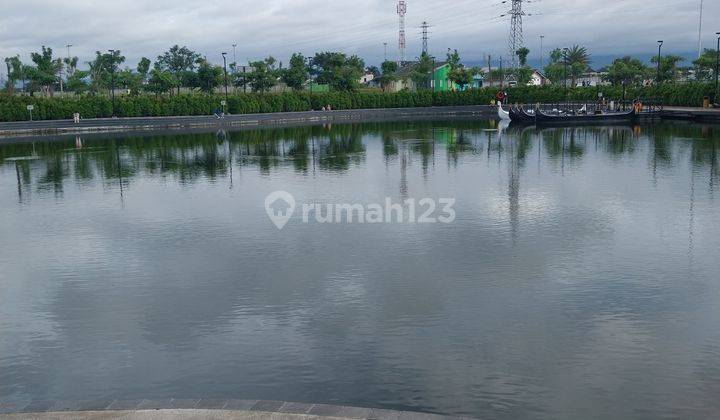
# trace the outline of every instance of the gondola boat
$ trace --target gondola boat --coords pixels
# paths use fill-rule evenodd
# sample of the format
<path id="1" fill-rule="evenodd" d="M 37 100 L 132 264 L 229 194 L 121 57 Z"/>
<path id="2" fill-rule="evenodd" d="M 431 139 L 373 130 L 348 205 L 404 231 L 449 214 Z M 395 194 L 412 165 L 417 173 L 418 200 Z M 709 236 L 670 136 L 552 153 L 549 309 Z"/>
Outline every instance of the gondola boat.
<path id="1" fill-rule="evenodd" d="M 524 110 L 522 107 L 518 106 L 512 107 L 511 105 L 509 113 L 510 120 L 517 123 L 534 124 L 535 122 L 535 118 L 534 111 L 532 114 Z"/>
<path id="2" fill-rule="evenodd" d="M 567 113 L 554 115 L 546 113 L 538 109 L 535 112 L 535 123 L 539 125 L 556 124 L 575 124 L 579 123 L 584 124 L 632 121 L 637 115 L 635 108 L 625 112 L 611 112 L 592 114 L 573 114 Z"/>

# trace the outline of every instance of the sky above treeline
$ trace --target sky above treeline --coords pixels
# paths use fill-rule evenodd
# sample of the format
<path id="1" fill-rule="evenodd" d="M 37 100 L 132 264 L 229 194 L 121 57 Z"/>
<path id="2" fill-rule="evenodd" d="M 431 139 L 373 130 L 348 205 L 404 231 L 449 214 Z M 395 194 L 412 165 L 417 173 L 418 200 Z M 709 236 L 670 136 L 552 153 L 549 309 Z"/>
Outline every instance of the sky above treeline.
<path id="1" fill-rule="evenodd" d="M 384 59 L 384 42 L 388 42 L 388 58 L 396 60 L 398 23 L 395 0 L 216 0 L 201 2 L 193 0 L 71 0 L 3 0 L 0 15 L 0 58 L 19 54 L 28 62 L 30 52 L 39 50 L 41 45 L 51 46 L 61 56 L 67 55 L 66 44 L 72 44 L 71 55 L 80 57 L 81 63 L 90 60 L 96 50 L 120 49 L 127 59 L 126 64 L 132 67 L 144 56 L 153 59 L 173 44 L 186 45 L 216 63 L 222 63 L 221 52 L 226 51 L 232 61 L 234 43 L 238 64 L 272 55 L 284 62 L 294 51 L 310 55 L 320 51 L 340 51 L 361 56 L 370 64 L 377 64 Z M 593 56 L 652 55 L 657 49 L 657 40 L 664 39 L 664 52 L 686 55 L 697 53 L 700 0 L 573 0 L 534 0 L 524 5 L 527 14 L 524 25 L 525 43 L 531 51 L 531 62 L 539 61 L 540 35 L 544 35 L 544 48 L 546 55 L 552 48 L 578 44 L 587 47 Z M 429 47 L 431 54 L 442 57 L 449 48 L 457 48 L 465 61 L 484 63 L 488 54 L 497 57 L 508 54 L 509 19 L 503 16 L 511 6 L 501 0 L 407 0 L 407 58 L 417 57 L 421 50 L 421 23 L 426 20 L 431 25 Z M 714 48 L 720 25 L 720 0 L 705 0 L 703 27 L 703 47 Z"/>

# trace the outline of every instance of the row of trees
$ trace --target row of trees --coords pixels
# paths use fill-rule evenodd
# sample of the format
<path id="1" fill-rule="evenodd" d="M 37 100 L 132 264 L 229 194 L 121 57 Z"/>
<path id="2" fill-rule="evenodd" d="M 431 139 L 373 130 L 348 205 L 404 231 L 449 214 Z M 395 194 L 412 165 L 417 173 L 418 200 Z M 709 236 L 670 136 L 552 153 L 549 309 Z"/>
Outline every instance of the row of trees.
<path id="1" fill-rule="evenodd" d="M 83 69 L 78 68 L 79 58 L 55 58 L 51 48 L 43 46 L 41 52 L 31 54 L 32 64 L 24 64 L 18 56 L 6 58 L 8 80 L 5 88 L 11 95 L 19 84 L 24 92 L 39 93 L 45 96 L 51 96 L 60 89 L 80 94 L 96 94 L 109 91 L 113 87 L 129 90 L 132 95 L 143 91 L 158 94 L 171 92 L 180 93 L 182 89 L 211 93 L 224 84 L 226 75 L 223 67 L 211 64 L 206 58 L 186 47 L 175 45 L 158 57 L 153 64 L 149 58 L 142 58 L 134 68 L 122 65 L 127 61 L 118 49 L 105 53 L 98 51 L 94 59 Z M 258 92 L 266 92 L 282 81 L 291 89 L 302 90 L 312 75 L 318 84 L 329 84 L 334 90 L 351 91 L 357 89 L 359 80 L 365 72 L 365 63 L 361 58 L 336 52 L 322 52 L 309 59 L 298 53 L 293 55 L 286 69 L 272 57 L 250 63 L 248 68 L 241 68 L 235 63 L 230 63 L 226 79 L 229 85 Z"/>
<path id="2" fill-rule="evenodd" d="M 31 53 L 31 63 L 23 63 L 19 56 L 5 58 L 8 77 L 6 89 L 11 95 L 19 85 L 23 91 L 51 96 L 59 89 L 81 94 L 96 94 L 110 91 L 112 87 L 126 89 L 132 94 L 147 92 L 156 94 L 169 93 L 180 93 L 182 89 L 210 93 L 227 82 L 231 86 L 255 92 L 268 92 L 281 82 L 294 90 L 303 90 L 310 80 L 327 85 L 337 91 L 355 91 L 359 86 L 359 81 L 365 72 L 373 73 L 380 86 L 386 89 L 401 77 L 397 63 L 387 60 L 378 68 L 373 66 L 366 69 L 364 61 L 358 56 L 351 56 L 338 52 L 322 52 L 309 59 L 299 53 L 293 54 L 286 68 L 273 57 L 249 63 L 249 67 L 241 68 L 235 63 L 230 63 L 227 75 L 223 67 L 211 64 L 206 58 L 184 46 L 175 45 L 156 58 L 154 64 L 149 58 L 142 58 L 134 68 L 124 65 L 126 60 L 119 50 L 97 53 L 84 69 L 80 69 L 78 57 L 56 58 L 51 48 L 43 46 L 40 52 Z M 497 81 L 512 78 L 520 85 L 526 84 L 532 76 L 533 70 L 526 62 L 531 50 L 522 48 L 516 52 L 520 66 L 503 70 L 464 66 L 457 50 L 449 50 L 446 59 L 450 69 L 448 79 L 461 89 L 471 84 L 475 75 L 484 74 L 486 80 Z M 544 74 L 555 84 L 563 84 L 567 78 L 573 87 L 589 69 L 591 58 L 587 48 L 576 45 L 566 49 L 556 49 L 550 52 L 548 64 L 543 69 Z M 702 81 L 714 78 L 714 70 L 717 54 L 715 50 L 707 49 L 690 67 L 682 68 L 683 58 L 675 55 L 660 56 L 660 82 L 671 82 L 694 71 L 694 79 Z M 657 78 L 657 57 L 652 58 L 651 67 L 636 58 L 626 56 L 616 60 L 603 71 L 605 80 L 615 85 L 638 85 Z M 419 89 L 430 88 L 436 59 L 424 52 L 413 65 L 409 73 L 402 76 L 410 78 Z"/>
<path id="3" fill-rule="evenodd" d="M 671 83 L 683 79 L 690 79 L 698 81 L 708 81 L 713 80 L 718 51 L 712 49 L 706 49 L 698 60 L 692 61 L 691 66 L 681 66 L 685 60 L 682 56 L 672 55 L 656 56 L 651 59 L 651 66 L 646 65 L 642 60 L 629 56 L 625 56 L 614 60 L 612 64 L 600 70 L 604 75 L 604 80 L 614 85 L 642 85 L 650 82 Z M 566 77 L 574 88 L 578 83 L 578 79 L 590 69 L 590 56 L 586 48 L 575 45 L 571 48 L 565 49 L 555 49 L 550 54 L 550 62 L 544 69 L 545 74 L 553 83 L 564 83 Z"/>

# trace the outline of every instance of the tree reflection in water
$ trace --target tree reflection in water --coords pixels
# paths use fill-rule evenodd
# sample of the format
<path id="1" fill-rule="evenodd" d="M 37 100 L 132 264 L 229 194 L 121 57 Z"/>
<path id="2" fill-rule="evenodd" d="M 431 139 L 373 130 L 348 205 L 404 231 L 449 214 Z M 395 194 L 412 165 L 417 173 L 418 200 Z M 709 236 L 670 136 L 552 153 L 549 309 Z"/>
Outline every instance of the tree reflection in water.
<path id="1" fill-rule="evenodd" d="M 718 183 L 717 127 L 691 124 L 666 123 L 649 126 L 576 127 L 564 128 L 509 127 L 496 130 L 493 122 L 461 121 L 415 122 L 353 124 L 181 134 L 170 132 L 117 138 L 96 136 L 0 145 L 0 161 L 4 165 L 15 165 L 19 200 L 27 199 L 30 192 L 64 194 L 65 180 L 72 179 L 80 185 L 101 181 L 106 187 L 130 188 L 138 176 L 156 177 L 188 186 L 201 179 L 210 182 L 226 179 L 232 187 L 233 166 L 240 170 L 254 168 L 264 175 L 289 168 L 302 175 L 308 175 L 310 171 L 345 172 L 363 164 L 368 155 L 367 149 L 378 144 L 386 165 L 398 161 L 404 172 L 418 158 L 424 180 L 438 157 L 444 157 L 452 168 L 464 159 L 473 159 L 482 154 L 509 162 L 510 174 L 517 188 L 518 174 L 524 170 L 529 156 L 537 149 L 538 171 L 543 156 L 563 174 L 570 167 L 581 165 L 590 145 L 594 151 L 616 160 L 646 152 L 655 182 L 659 171 L 668 171 L 682 159 L 688 158 L 699 177 L 705 171 L 711 192 Z M 649 147 L 639 147 L 647 141 Z M 407 191 L 407 184 L 400 189 Z"/>

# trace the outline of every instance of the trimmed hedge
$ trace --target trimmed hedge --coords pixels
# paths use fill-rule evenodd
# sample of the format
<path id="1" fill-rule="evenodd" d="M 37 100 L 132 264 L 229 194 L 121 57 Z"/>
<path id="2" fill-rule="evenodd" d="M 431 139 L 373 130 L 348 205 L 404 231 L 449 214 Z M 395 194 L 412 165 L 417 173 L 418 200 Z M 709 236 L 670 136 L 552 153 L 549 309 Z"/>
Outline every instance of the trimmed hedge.
<path id="1" fill-rule="evenodd" d="M 245 114 L 317 110 L 329 104 L 333 109 L 368 109 L 489 104 L 496 97 L 497 87 L 463 92 L 442 92 L 434 93 L 430 91 L 389 93 L 375 92 L 344 92 L 310 93 L 306 92 L 271 94 L 240 94 L 229 96 L 228 111 L 232 114 Z M 112 116 L 112 100 L 107 96 L 87 96 L 64 98 L 52 98 L 0 95 L 0 121 L 24 121 L 28 119 L 27 105 L 34 105 L 33 117 L 38 120 L 71 119 L 74 112 L 79 112 L 83 118 L 99 118 Z M 217 95 L 187 94 L 189 95 L 155 96 L 149 95 L 116 97 L 117 113 L 119 117 L 183 116 L 211 115 L 225 97 Z M 703 96 L 712 96 L 713 84 L 671 84 L 655 87 L 627 88 L 626 99 L 638 98 L 660 101 L 666 105 L 689 106 L 701 106 Z M 565 101 L 565 88 L 558 86 L 541 87 L 520 87 L 508 89 L 510 102 L 534 103 L 539 102 L 549 103 Z M 571 101 L 591 101 L 596 99 L 598 90 L 607 98 L 618 99 L 622 98 L 622 87 L 604 86 L 600 88 L 570 88 L 568 96 Z"/>

